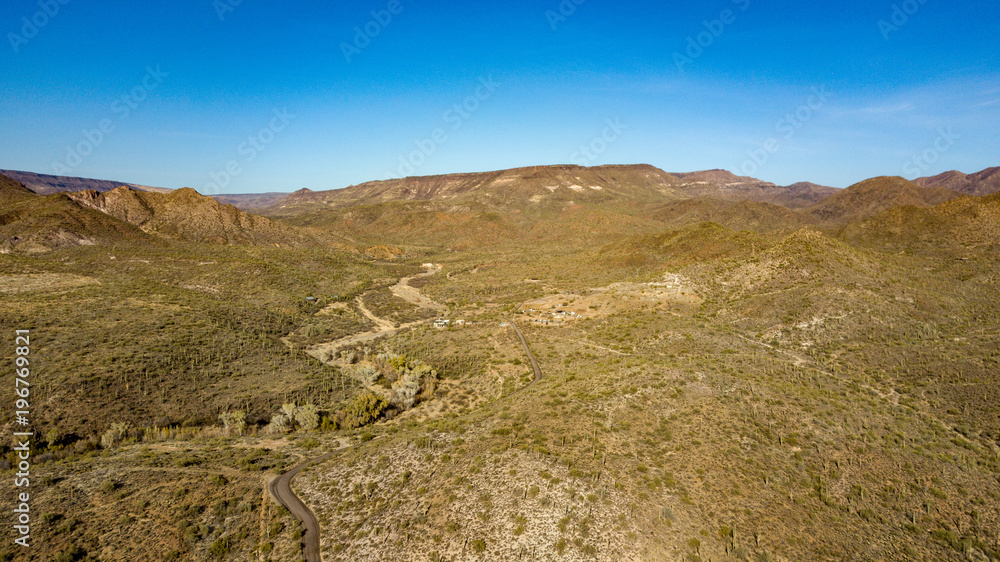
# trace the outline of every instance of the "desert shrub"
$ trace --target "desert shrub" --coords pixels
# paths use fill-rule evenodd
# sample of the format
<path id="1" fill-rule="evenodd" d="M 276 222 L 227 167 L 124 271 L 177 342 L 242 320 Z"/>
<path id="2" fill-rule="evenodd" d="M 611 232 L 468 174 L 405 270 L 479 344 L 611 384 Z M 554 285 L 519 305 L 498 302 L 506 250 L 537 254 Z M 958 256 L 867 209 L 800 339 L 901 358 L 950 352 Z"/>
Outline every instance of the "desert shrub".
<path id="1" fill-rule="evenodd" d="M 219 417 L 223 424 L 227 435 L 242 435 L 246 426 L 246 412 L 242 411 L 234 411 L 220 414 Z"/>
<path id="2" fill-rule="evenodd" d="M 294 413 L 294 420 L 302 431 L 311 431 L 316 429 L 319 425 L 319 415 L 316 406 L 312 404 L 306 404 L 296 409 Z"/>
<path id="3" fill-rule="evenodd" d="M 380 371 L 375 366 L 369 365 L 364 365 L 360 366 L 354 367 L 353 373 L 354 377 L 368 385 L 374 385 L 381 375 Z"/>
<path id="4" fill-rule="evenodd" d="M 86 556 L 86 552 L 80 546 L 72 546 L 67 550 L 57 554 L 55 558 L 56 562 L 74 562 L 82 559 Z"/>
<path id="5" fill-rule="evenodd" d="M 110 449 L 119 445 L 126 437 L 130 428 L 130 424 L 126 423 L 112 423 L 111 428 L 104 433 L 101 438 L 101 447 L 105 449 Z"/>
<path id="6" fill-rule="evenodd" d="M 281 433 L 287 433 L 291 428 L 291 420 L 284 414 L 275 414 L 272 418 L 270 424 L 264 429 L 268 433 L 274 434 Z"/>
<path id="7" fill-rule="evenodd" d="M 218 558 L 223 558 L 230 552 L 230 545 L 228 537 L 224 537 L 214 541 L 210 547 L 209 551 L 212 556 Z"/>
<path id="8" fill-rule="evenodd" d="M 355 396 L 348 404 L 341 413 L 342 417 L 340 425 L 345 428 L 352 429 L 364 426 L 373 422 L 382 416 L 389 404 L 385 398 L 370 391 L 363 391 Z"/>

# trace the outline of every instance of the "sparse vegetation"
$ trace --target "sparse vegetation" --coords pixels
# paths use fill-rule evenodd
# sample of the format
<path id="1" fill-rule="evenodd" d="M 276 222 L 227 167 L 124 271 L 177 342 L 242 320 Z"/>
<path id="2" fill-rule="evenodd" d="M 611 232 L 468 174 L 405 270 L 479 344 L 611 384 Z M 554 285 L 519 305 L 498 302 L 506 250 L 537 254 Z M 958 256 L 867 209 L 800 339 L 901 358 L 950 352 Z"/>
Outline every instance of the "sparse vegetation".
<path id="1" fill-rule="evenodd" d="M 435 203 L 388 203 L 353 209 L 358 250 L 307 247 L 219 246 L 139 236 L 34 254 L 4 254 L 4 275 L 35 283 L 31 291 L 0 295 L 0 322 L 31 327 L 45 345 L 36 351 L 43 373 L 35 387 L 48 405 L 39 409 L 35 461 L 49 479 L 38 491 L 40 557 L 60 559 L 295 559 L 301 530 L 292 517 L 263 498 L 262 475 L 352 444 L 297 477 L 294 484 L 322 522 L 324 555 L 329 561 L 375 558 L 384 552 L 434 553 L 441 560 L 476 559 L 724 559 L 998 559 L 998 365 L 997 200 L 988 198 L 928 208 L 890 209 L 877 216 L 837 224 L 765 207 L 772 223 L 758 229 L 737 207 L 701 202 L 721 223 L 678 220 L 675 205 L 650 213 L 611 201 L 484 216 L 475 202 L 439 231 L 421 231 Z M 444 262 L 443 272 L 413 281 L 422 294 L 447 307 L 449 323 L 436 328 L 424 321 L 438 315 L 393 295 L 389 287 L 427 261 Z M 368 332 L 374 323 L 357 308 L 359 300 L 376 317 L 412 327 L 346 345 L 317 361 L 306 347 Z M 340 229 L 345 209 L 282 219 Z M 520 326 L 545 375 L 532 385 L 530 364 L 508 322 Z M 540 322 L 543 305 L 548 315 L 571 309 L 581 317 Z M 363 252 L 381 245 L 406 252 L 376 259 Z M 9 472 L 17 460 L 8 445 L 3 455 Z"/>

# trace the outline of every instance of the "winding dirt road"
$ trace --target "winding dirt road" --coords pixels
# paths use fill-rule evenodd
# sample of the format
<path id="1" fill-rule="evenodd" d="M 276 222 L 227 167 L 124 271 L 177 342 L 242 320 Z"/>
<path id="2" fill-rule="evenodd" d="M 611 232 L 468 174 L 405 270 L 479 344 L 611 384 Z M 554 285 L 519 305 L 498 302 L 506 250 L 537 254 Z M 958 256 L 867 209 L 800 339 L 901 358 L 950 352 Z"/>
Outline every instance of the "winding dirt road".
<path id="1" fill-rule="evenodd" d="M 507 320 L 514 329 L 517 334 L 528 357 L 534 372 L 532 384 L 542 379 L 542 372 L 535 357 L 531 351 L 525 338 L 520 330 L 514 322 Z"/>
<path id="2" fill-rule="evenodd" d="M 328 353 L 335 355 L 339 350 L 356 344 L 390 335 L 402 330 L 426 323 L 431 320 L 420 320 L 396 326 L 390 321 L 376 316 L 364 306 L 363 299 L 359 296 L 356 300 L 359 309 L 363 315 L 374 323 L 375 327 L 370 331 L 352 335 L 327 343 L 314 345 L 306 349 L 306 353 L 320 360 Z M 447 313 L 447 307 L 436 302 L 425 296 L 417 289 L 408 284 L 411 280 L 436 274 L 442 269 L 442 265 L 425 264 L 426 272 L 401 279 L 389 289 L 394 295 L 416 306 L 434 310 L 439 313 Z"/>
<path id="3" fill-rule="evenodd" d="M 291 488 L 291 480 L 309 463 L 326 461 L 338 451 L 334 451 L 321 457 L 304 461 L 271 481 L 268 486 L 269 493 L 272 497 L 291 512 L 294 517 L 302 523 L 305 531 L 302 537 L 303 559 L 307 562 L 321 562 L 319 534 L 320 534 L 319 523 L 312 511 L 294 493 Z"/>
<path id="4" fill-rule="evenodd" d="M 322 462 L 351 446 L 342 446 L 336 450 L 320 457 L 303 461 L 277 477 L 268 484 L 268 490 L 272 498 L 289 510 L 295 518 L 303 524 L 305 531 L 302 538 L 303 557 L 306 562 L 321 562 L 319 524 L 315 515 L 291 489 L 291 481 L 308 464 Z M 362 298 L 358 296 L 357 303 L 362 314 L 374 322 L 376 327 L 372 331 L 353 335 L 329 343 L 311 347 L 306 352 L 320 360 L 327 351 L 333 353 L 346 346 L 378 338 L 429 321 L 422 320 L 398 326 L 371 313 L 364 304 Z M 426 272 L 401 279 L 391 289 L 393 294 L 419 307 L 432 309 L 441 313 L 446 313 L 448 308 L 421 294 L 419 290 L 408 285 L 412 279 L 434 275 L 443 269 L 441 265 L 425 264 Z"/>

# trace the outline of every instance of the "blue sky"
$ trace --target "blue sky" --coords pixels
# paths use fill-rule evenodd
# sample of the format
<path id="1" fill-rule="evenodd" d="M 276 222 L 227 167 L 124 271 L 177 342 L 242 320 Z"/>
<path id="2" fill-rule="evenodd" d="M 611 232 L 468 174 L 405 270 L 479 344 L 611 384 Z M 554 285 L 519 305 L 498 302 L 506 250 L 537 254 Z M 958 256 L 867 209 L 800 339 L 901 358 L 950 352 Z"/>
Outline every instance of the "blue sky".
<path id="1" fill-rule="evenodd" d="M 954 168 L 969 173 L 1000 164 L 1000 46 L 1000 7 L 994 0 L 854 1 L 817 5 L 759 0 L 641 2 L 622 0 L 482 1 L 465 5 L 425 0 L 272 3 L 261 0 L 178 0 L 168 3 L 65 0 L 5 0 L 0 11 L 0 168 L 92 177 L 174 188 L 190 186 L 204 193 L 321 190 L 396 176 L 492 170 L 539 164 L 648 163 L 672 172 L 722 168 L 782 184 L 805 180 L 840 187 L 877 175 L 927 176 Z"/>

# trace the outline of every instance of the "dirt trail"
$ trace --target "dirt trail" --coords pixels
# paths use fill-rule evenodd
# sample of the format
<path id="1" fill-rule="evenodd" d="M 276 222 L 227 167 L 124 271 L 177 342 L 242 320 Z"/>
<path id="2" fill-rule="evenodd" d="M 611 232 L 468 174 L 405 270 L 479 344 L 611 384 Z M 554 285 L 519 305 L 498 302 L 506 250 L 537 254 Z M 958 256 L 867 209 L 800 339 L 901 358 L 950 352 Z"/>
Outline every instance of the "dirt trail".
<path id="1" fill-rule="evenodd" d="M 424 264 L 428 271 L 417 275 L 401 279 L 398 283 L 390 288 L 391 292 L 396 296 L 418 307 L 432 309 L 445 314 L 448 310 L 446 306 L 437 303 L 424 295 L 416 288 L 409 285 L 410 281 L 416 278 L 431 276 L 441 271 L 442 265 Z"/>
<path id="2" fill-rule="evenodd" d="M 375 332 L 382 332 L 392 330 L 396 328 L 395 324 L 388 320 L 376 316 L 364 305 L 363 298 L 359 296 L 355 299 L 358 307 L 364 316 L 373 321 L 376 325 Z"/>
<path id="3" fill-rule="evenodd" d="M 305 352 L 321 361 L 327 353 L 335 354 L 342 349 L 360 343 L 373 340 L 384 336 L 393 334 L 401 330 L 416 326 L 431 320 L 419 320 L 397 326 L 389 320 L 374 315 L 364 304 L 362 297 L 357 297 L 356 302 L 361 313 L 375 323 L 375 327 L 370 331 L 345 337 L 331 342 L 310 346 Z M 394 285 L 390 289 L 394 295 L 418 307 L 431 309 L 441 313 L 447 313 L 447 307 L 434 301 L 420 293 L 419 289 L 410 286 L 409 282 L 415 278 L 426 277 L 436 274 L 442 270 L 442 265 L 424 264 L 426 272 L 401 279 Z"/>

